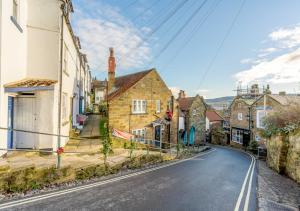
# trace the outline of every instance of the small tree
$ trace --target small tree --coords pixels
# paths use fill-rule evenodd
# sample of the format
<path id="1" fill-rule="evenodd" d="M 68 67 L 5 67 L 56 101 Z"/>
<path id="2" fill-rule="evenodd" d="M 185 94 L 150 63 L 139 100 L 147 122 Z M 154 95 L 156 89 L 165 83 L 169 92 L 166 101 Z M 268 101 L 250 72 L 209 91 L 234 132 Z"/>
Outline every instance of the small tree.
<path id="1" fill-rule="evenodd" d="M 103 140 L 102 143 L 102 152 L 104 156 L 104 164 L 107 165 L 107 159 L 109 154 L 112 153 L 112 144 L 111 137 L 109 136 Z"/>
<path id="2" fill-rule="evenodd" d="M 102 146 L 101 153 L 103 153 L 104 157 L 104 161 L 105 167 L 107 164 L 107 159 L 109 154 L 113 152 L 112 149 L 112 142 L 111 137 L 110 137 L 107 123 L 108 119 L 106 118 L 104 118 L 100 120 L 99 131 L 100 129 L 100 136 L 102 139 Z"/>
<path id="3" fill-rule="evenodd" d="M 129 150 L 130 159 L 132 159 L 133 152 L 136 147 L 136 146 L 135 142 L 131 139 L 130 141 Z"/>

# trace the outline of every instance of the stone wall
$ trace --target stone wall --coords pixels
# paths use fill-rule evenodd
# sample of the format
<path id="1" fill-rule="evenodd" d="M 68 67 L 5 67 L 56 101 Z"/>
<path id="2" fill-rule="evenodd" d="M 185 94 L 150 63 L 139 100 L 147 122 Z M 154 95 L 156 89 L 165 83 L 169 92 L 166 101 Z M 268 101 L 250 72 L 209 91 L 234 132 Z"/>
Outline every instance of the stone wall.
<path id="1" fill-rule="evenodd" d="M 300 131 L 287 135 L 281 135 L 273 136 L 267 140 L 267 160 L 269 167 L 275 170 L 279 173 L 287 175 L 299 183 L 300 183 Z"/>
<path id="2" fill-rule="evenodd" d="M 231 106 L 230 124 L 232 128 L 233 127 L 247 129 L 249 129 L 249 122 L 247 116 L 248 114 L 249 116 L 249 105 L 246 104 L 243 99 L 240 99 L 236 98 L 233 102 Z M 239 120 L 238 118 L 238 114 L 241 113 L 242 113 L 242 120 Z"/>
<path id="3" fill-rule="evenodd" d="M 300 131 L 298 131 L 298 132 L 289 136 L 289 149 L 287 153 L 286 166 L 286 174 L 295 180 L 299 183 L 300 183 Z"/>
<path id="4" fill-rule="evenodd" d="M 194 100 L 191 106 L 187 115 L 188 121 L 187 119 L 188 124 L 188 128 L 187 126 L 188 132 L 188 142 L 189 140 L 189 133 L 191 128 L 194 127 L 195 129 L 195 144 L 198 144 L 204 141 L 205 141 L 205 127 L 206 111 L 206 107 L 203 98 L 198 95 L 197 95 Z"/>

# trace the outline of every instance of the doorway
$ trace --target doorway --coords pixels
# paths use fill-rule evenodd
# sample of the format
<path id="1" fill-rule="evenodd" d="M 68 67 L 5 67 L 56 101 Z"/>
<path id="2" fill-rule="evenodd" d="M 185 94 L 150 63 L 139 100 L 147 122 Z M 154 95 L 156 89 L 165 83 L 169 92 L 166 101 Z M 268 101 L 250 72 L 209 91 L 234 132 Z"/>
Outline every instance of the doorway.
<path id="1" fill-rule="evenodd" d="M 155 140 L 155 146 L 157 147 L 161 147 L 161 126 L 159 125 L 157 126 L 155 126 L 155 138 L 154 136 Z"/>
<path id="2" fill-rule="evenodd" d="M 14 113 L 14 98 L 10 96 L 8 98 L 8 124 L 7 141 L 7 147 L 8 149 L 12 149 L 13 147 L 13 131 L 14 123 L 13 125 Z"/>
<path id="3" fill-rule="evenodd" d="M 193 127 L 190 129 L 190 133 L 189 140 L 190 142 L 189 143 L 190 145 L 194 145 L 195 141 L 195 127 Z"/>
<path id="4" fill-rule="evenodd" d="M 22 132 L 20 131 L 16 132 L 16 148 L 25 148 L 29 149 L 37 147 L 36 145 L 35 147 L 35 141 L 36 135 L 37 134 L 31 133 L 36 131 L 36 102 L 34 97 L 17 97 L 15 100 L 15 109 L 14 124 L 16 129 L 21 130 L 22 130 Z"/>

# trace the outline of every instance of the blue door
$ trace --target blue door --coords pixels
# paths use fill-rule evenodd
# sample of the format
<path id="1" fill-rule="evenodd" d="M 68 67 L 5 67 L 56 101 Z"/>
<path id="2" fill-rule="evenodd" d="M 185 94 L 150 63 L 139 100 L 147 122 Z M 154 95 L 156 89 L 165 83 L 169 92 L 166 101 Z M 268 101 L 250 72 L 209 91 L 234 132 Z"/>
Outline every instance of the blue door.
<path id="1" fill-rule="evenodd" d="M 14 117 L 13 116 L 14 112 L 13 114 L 14 106 L 14 98 L 12 97 L 8 97 L 8 125 L 7 142 L 7 147 L 8 149 L 12 149 L 13 147 L 13 121 Z"/>
<path id="2" fill-rule="evenodd" d="M 195 129 L 193 126 L 190 130 L 189 143 L 191 145 L 193 145 L 195 142 Z"/>

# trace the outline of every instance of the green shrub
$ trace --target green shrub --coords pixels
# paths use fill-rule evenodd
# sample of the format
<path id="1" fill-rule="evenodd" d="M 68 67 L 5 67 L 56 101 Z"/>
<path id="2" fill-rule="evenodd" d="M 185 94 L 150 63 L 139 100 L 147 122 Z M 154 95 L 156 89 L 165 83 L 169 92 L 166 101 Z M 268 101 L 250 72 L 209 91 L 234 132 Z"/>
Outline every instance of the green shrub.
<path id="1" fill-rule="evenodd" d="M 248 147 L 247 148 L 248 150 L 253 152 L 257 152 L 258 146 L 258 145 L 257 141 L 253 140 L 251 140 Z"/>
<path id="2" fill-rule="evenodd" d="M 263 121 L 265 126 L 265 128 L 261 133 L 262 136 L 267 138 L 273 136 L 271 135 L 284 134 L 282 133 L 287 134 L 296 130 L 300 127 L 300 105 L 296 104 L 291 104 L 291 105 L 283 107 L 269 114 L 265 117 Z"/>

